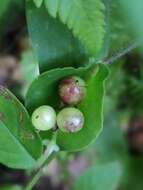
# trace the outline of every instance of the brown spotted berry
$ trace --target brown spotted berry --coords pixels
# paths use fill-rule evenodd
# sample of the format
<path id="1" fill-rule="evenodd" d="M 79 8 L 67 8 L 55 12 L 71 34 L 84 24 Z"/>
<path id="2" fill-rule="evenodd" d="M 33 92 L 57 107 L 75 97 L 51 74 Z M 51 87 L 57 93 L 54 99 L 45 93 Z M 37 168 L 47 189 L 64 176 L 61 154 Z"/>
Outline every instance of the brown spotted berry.
<path id="1" fill-rule="evenodd" d="M 75 76 L 71 76 L 69 77 L 68 77 L 64 79 L 60 82 L 59 89 L 59 94 L 62 101 L 64 103 L 68 105 L 75 105 L 79 103 L 84 97 L 86 92 L 86 89 L 84 80 L 79 77 Z"/>

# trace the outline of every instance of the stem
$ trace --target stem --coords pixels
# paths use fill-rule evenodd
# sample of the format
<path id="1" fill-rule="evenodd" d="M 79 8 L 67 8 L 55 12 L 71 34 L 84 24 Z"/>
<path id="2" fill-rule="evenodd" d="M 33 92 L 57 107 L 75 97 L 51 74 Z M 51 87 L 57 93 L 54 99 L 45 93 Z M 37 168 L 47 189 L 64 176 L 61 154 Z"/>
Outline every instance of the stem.
<path id="1" fill-rule="evenodd" d="M 38 181 L 40 178 L 42 174 L 42 171 L 40 169 L 38 173 L 37 171 L 37 173 L 33 178 L 32 180 L 28 185 L 25 190 L 31 190 Z"/>
<path id="2" fill-rule="evenodd" d="M 36 169 L 40 168 L 43 164 L 54 151 L 56 152 L 60 149 L 59 148 L 56 144 L 57 132 L 55 132 L 52 139 L 48 144 L 46 149 L 44 153 L 41 157 L 36 164 L 35 169 Z"/>
<path id="3" fill-rule="evenodd" d="M 132 43 L 125 49 L 123 49 L 118 52 L 114 55 L 112 56 L 108 59 L 103 62 L 103 64 L 110 64 L 114 62 L 118 59 L 122 57 L 130 52 L 136 48 L 141 45 L 141 42 L 137 42 L 139 41 Z"/>
<path id="4" fill-rule="evenodd" d="M 25 189 L 26 190 L 32 190 L 33 188 L 39 180 L 43 174 L 43 166 L 44 168 L 45 164 L 49 164 L 51 160 L 55 157 L 55 154 L 51 154 L 53 155 L 49 156 L 49 158 L 44 162 L 42 166 L 33 177 L 31 181 L 30 181 Z"/>
<path id="5" fill-rule="evenodd" d="M 43 167 L 47 164 L 49 164 L 51 160 L 55 157 L 55 153 L 53 153 L 59 151 L 59 147 L 56 144 L 57 131 L 53 136 L 53 137 L 50 143 L 48 144 L 46 149 L 44 153 L 38 161 L 35 168 L 39 167 L 38 168 L 38 171 L 37 172 L 33 177 L 31 181 L 30 181 L 25 189 L 26 190 L 32 190 L 32 189 L 38 181 L 42 175 L 43 173 Z"/>

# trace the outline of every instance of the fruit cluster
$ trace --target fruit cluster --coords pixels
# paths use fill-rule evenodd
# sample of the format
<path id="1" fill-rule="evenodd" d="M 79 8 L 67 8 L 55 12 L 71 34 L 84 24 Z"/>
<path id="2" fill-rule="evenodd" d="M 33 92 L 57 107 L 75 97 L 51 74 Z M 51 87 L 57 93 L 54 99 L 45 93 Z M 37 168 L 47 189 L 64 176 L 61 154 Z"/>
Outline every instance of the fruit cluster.
<path id="1" fill-rule="evenodd" d="M 82 101 L 86 93 L 86 88 L 85 81 L 79 77 L 75 76 L 70 76 L 60 81 L 59 88 L 59 96 L 64 106 L 64 107 L 57 115 L 55 110 L 50 106 L 46 105 L 41 106 L 34 111 L 32 115 L 32 122 L 35 128 L 39 130 L 44 131 L 57 128 L 58 127 L 62 132 L 69 133 L 73 133 L 77 132 L 81 130 L 84 124 L 84 117 L 82 112 L 78 109 L 73 106 L 75 106 Z"/>

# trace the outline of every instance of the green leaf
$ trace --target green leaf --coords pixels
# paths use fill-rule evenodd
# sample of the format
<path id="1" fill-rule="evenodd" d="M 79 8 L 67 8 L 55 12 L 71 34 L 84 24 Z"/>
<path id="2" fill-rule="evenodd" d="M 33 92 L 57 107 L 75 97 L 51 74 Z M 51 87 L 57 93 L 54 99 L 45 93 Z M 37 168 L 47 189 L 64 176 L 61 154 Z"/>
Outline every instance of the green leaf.
<path id="1" fill-rule="evenodd" d="M 33 0 L 37 8 L 38 8 L 42 5 L 43 1 L 44 0 Z"/>
<path id="2" fill-rule="evenodd" d="M 124 136 L 120 126 L 117 124 L 121 124 L 126 121 L 124 121 L 125 113 L 122 112 L 122 114 L 117 113 L 116 110 L 112 109 L 111 111 L 110 109 L 104 120 L 104 127 L 102 132 L 100 136 L 97 140 L 93 146 L 94 146 L 96 161 L 97 164 L 97 161 L 101 163 L 105 162 L 114 161 L 120 161 L 124 166 L 128 158 L 128 150 L 125 137 Z M 108 102 L 108 104 L 106 106 L 112 105 L 111 102 Z M 104 98 L 107 99 L 107 97 Z"/>
<path id="3" fill-rule="evenodd" d="M 79 109 L 84 113 L 85 119 L 85 124 L 82 130 L 75 134 L 67 134 L 60 131 L 58 132 L 57 141 L 58 144 L 62 150 L 75 151 L 83 148 L 93 141 L 98 135 L 102 128 L 103 120 L 102 113 L 102 109 L 104 90 L 104 81 L 108 74 L 107 68 L 103 65 L 97 65 L 96 69 L 94 68 L 78 68 L 80 69 L 69 68 L 57 69 L 46 72 L 41 75 L 33 82 L 28 91 L 26 98 L 26 106 L 31 114 L 36 108 L 42 105 L 50 105 L 54 107 L 58 112 L 61 108 L 61 104 L 60 99 L 58 95 L 58 84 L 61 79 L 67 76 L 76 75 L 81 77 L 87 80 L 87 93 L 85 98 L 82 103 L 78 105 Z"/>
<path id="4" fill-rule="evenodd" d="M 101 50 L 96 54 L 96 56 L 90 58 L 90 62 L 88 63 L 100 63 L 106 59 L 109 53 L 110 43 L 110 34 L 111 36 L 110 31 L 110 14 L 111 4 L 111 0 L 103 0 L 104 6 L 105 4 L 105 9 L 104 13 L 105 17 L 105 23 L 106 23 L 104 28 L 105 32 L 103 43 Z"/>
<path id="5" fill-rule="evenodd" d="M 40 157 L 42 149 L 40 140 L 36 133 L 35 133 L 31 124 L 30 119 L 27 112 L 26 111 L 19 101 L 6 89 L 2 87 L 0 87 L 0 139 L 0 162 L 8 166 L 13 168 L 17 168 L 26 169 L 32 167 L 35 163 L 35 159 L 37 159 Z"/>
<path id="6" fill-rule="evenodd" d="M 15 185 L 13 186 L 9 186 L 1 187 L 0 190 L 22 190 L 22 187 Z"/>
<path id="7" fill-rule="evenodd" d="M 9 6 L 10 0 L 1 0 L 0 3 L 0 17 L 3 16 L 3 15 Z"/>
<path id="8" fill-rule="evenodd" d="M 142 39 L 143 41 L 142 33 L 143 35 L 143 25 L 142 21 L 143 17 L 143 4 L 142 0 L 129 0 L 123 1 L 125 0 L 120 0 L 120 2 L 122 6 L 120 7 L 122 11 L 123 14 L 124 12 L 124 18 L 126 18 L 129 28 L 130 26 L 134 32 L 137 36 L 138 37 Z M 130 23 L 129 21 L 130 19 Z"/>
<path id="9" fill-rule="evenodd" d="M 129 31 L 126 26 L 129 24 L 129 20 L 126 20 L 123 14 L 120 4 L 120 0 L 116 1 L 112 1 L 111 5 L 110 14 L 110 48 L 110 54 L 114 55 L 113 54 L 119 51 L 119 49 L 122 49 L 129 46 L 129 45 L 134 38 L 132 34 L 131 35 L 131 30 Z"/>
<path id="10" fill-rule="evenodd" d="M 25 96 L 26 93 L 29 87 L 32 82 L 39 74 L 39 68 L 37 60 L 32 50 L 28 50 L 22 53 L 22 55 L 20 65 L 21 72 L 22 78 L 24 84 L 23 85 L 23 90 L 22 88 L 23 93 L 21 93 Z"/>
<path id="11" fill-rule="evenodd" d="M 55 18 L 58 17 L 62 22 L 68 26 L 68 28 L 72 30 L 74 35 L 82 42 L 90 54 L 94 56 L 101 48 L 103 44 L 105 32 L 104 28 L 105 26 L 105 19 L 104 10 L 105 8 L 103 3 L 102 0 L 85 0 L 87 1 L 81 0 L 55 0 L 57 1 L 49 0 L 45 0 L 45 5 L 50 15 Z"/>
<path id="12" fill-rule="evenodd" d="M 85 190 L 89 189 L 90 190 L 115 190 L 117 187 L 120 181 L 121 176 L 122 172 L 122 169 L 119 163 L 117 162 L 113 162 L 106 164 L 102 165 L 98 165 L 94 167 L 90 168 L 84 172 L 81 176 L 78 177 L 73 185 L 72 190 L 78 190 L 80 189 Z"/>
<path id="13" fill-rule="evenodd" d="M 127 164 L 126 165 L 125 169 L 126 169 L 124 173 L 123 180 L 124 178 L 122 185 L 121 184 L 121 189 L 126 190 L 141 190 L 143 186 L 143 163 L 142 165 L 143 161 L 143 158 L 139 156 L 135 156 L 131 155 L 129 160 Z"/>
<path id="14" fill-rule="evenodd" d="M 71 33 L 64 24 L 60 23 L 58 19 L 54 19 L 49 16 L 44 6 L 40 7 L 39 9 L 35 8 L 34 4 L 30 1 L 31 2 L 27 2 L 27 20 L 29 32 L 32 42 L 33 47 L 36 53 L 39 63 L 41 72 L 49 70 L 54 68 L 61 67 L 67 67 L 72 66 L 77 67 L 84 64 L 87 59 L 87 57 L 83 48 L 77 39 L 75 39 Z"/>

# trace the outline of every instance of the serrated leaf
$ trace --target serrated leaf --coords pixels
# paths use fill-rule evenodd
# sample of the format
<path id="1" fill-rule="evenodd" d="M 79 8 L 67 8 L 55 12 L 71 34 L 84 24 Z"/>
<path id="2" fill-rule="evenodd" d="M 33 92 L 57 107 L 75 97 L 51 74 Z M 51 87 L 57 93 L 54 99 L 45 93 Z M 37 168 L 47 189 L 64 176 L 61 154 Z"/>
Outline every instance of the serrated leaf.
<path id="1" fill-rule="evenodd" d="M 43 1 L 44 0 L 33 0 L 37 8 L 38 8 L 42 5 Z"/>
<path id="2" fill-rule="evenodd" d="M 28 114 L 24 108 L 18 100 L 8 90 L 2 87 L 0 87 L 0 163 L 2 163 L 10 167 L 15 168 L 26 169 L 32 167 L 35 163 L 35 159 L 39 158 L 41 154 L 42 148 L 41 142 L 38 136 L 34 131 L 29 118 Z"/>
<path id="3" fill-rule="evenodd" d="M 53 2 L 52 0 L 45 0 L 45 4 L 48 11 L 50 15 L 54 17 L 54 18 L 59 17 L 59 18 L 62 22 L 68 26 L 68 28 L 72 30 L 74 35 L 79 38 L 79 39 L 84 45 L 87 49 L 91 55 L 95 56 L 95 55 L 101 48 L 103 44 L 105 32 L 104 25 L 105 27 L 105 19 L 104 10 L 105 8 L 103 3 L 102 0 L 86 0 L 88 1 L 80 0 L 76 0 L 78 1 L 72 0 L 57 0 Z"/>
<path id="4" fill-rule="evenodd" d="M 58 93 L 58 84 L 61 79 L 67 76 L 76 75 L 81 77 L 87 80 L 87 94 L 85 98 L 82 103 L 78 105 L 79 109 L 84 113 L 85 119 L 85 124 L 82 130 L 77 133 L 73 134 L 68 134 L 58 131 L 57 142 L 61 149 L 69 151 L 75 151 L 83 148 L 93 141 L 98 135 L 102 128 L 103 121 L 102 112 L 103 112 L 102 108 L 104 92 L 104 82 L 107 75 L 107 68 L 103 65 L 98 65 L 96 69 L 92 68 L 79 68 L 77 69 L 71 68 L 55 69 L 44 73 L 37 78 L 31 85 L 28 91 L 26 98 L 26 106 L 31 114 L 36 108 L 42 105 L 50 105 L 54 107 L 58 112 L 61 108 L 61 102 Z M 88 81 L 86 76 L 90 77 Z M 47 132 L 47 139 L 49 135 Z"/>
<path id="5" fill-rule="evenodd" d="M 52 15 L 55 19 L 56 17 L 58 12 L 59 4 L 59 0 L 54 0 L 56 1 L 50 0 L 45 0 L 45 5 L 48 10 L 51 16 Z"/>
<path id="6" fill-rule="evenodd" d="M 102 165 L 98 165 L 94 167 L 88 169 L 82 174 L 76 180 L 71 189 L 74 190 L 80 190 L 78 189 L 87 190 L 87 189 L 94 190 L 115 190 L 118 186 L 121 178 L 122 170 L 122 169 L 119 163 L 117 162 L 113 162 L 106 164 Z"/>
<path id="7" fill-rule="evenodd" d="M 83 47 L 79 41 L 73 37 L 72 33 L 68 30 L 66 26 L 59 21 L 58 19 L 54 19 L 49 16 L 44 6 L 43 6 L 38 9 L 37 10 L 32 2 L 27 2 L 27 20 L 29 32 L 32 42 L 33 47 L 37 56 L 39 63 L 41 73 L 42 72 L 55 68 L 62 67 L 70 67 L 68 66 L 78 67 L 82 65 L 87 61 L 87 57 L 85 53 L 85 51 Z"/>

